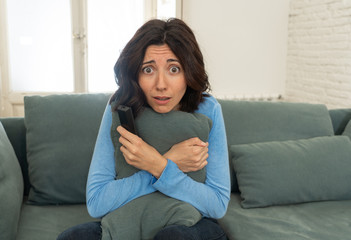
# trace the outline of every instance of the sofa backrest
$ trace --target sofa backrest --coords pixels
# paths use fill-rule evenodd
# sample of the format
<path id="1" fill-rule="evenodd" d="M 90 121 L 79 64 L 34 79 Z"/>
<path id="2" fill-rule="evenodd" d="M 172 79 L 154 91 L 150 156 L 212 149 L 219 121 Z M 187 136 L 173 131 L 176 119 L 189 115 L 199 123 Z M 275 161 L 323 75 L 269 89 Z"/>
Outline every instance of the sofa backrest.
<path id="1" fill-rule="evenodd" d="M 224 100 L 219 100 L 222 107 L 226 130 L 228 144 L 228 148 L 233 145 L 273 141 L 280 141 L 304 139 L 322 136 L 329 136 L 334 135 L 334 129 L 332 121 L 328 110 L 325 105 L 317 104 L 278 102 L 256 102 Z M 238 192 L 237 182 L 233 166 L 231 161 L 232 157 L 231 151 L 229 149 L 229 159 L 231 172 L 232 188 L 232 192 Z M 334 123 L 340 123 L 340 120 L 335 120 Z M 334 128 L 339 129 L 339 126 Z M 335 116 L 338 114 L 332 114 Z"/>
<path id="2" fill-rule="evenodd" d="M 319 105 L 299 103 L 249 102 L 238 102 L 230 100 L 219 100 L 222 107 L 226 128 L 228 141 L 228 145 L 252 142 L 266 141 L 270 140 L 297 139 L 303 136 L 308 137 L 306 133 L 311 134 L 311 132 L 315 134 L 331 134 L 330 127 L 331 122 L 335 134 L 341 134 L 347 123 L 351 118 L 351 109 L 333 109 L 328 111 L 324 105 Z M 28 175 L 28 168 L 26 148 L 26 130 L 23 116 L 16 118 L 0 118 L 9 139 L 14 149 L 22 170 L 24 181 L 24 194 L 28 195 L 30 187 L 30 183 Z M 300 127 L 303 121 L 304 125 Z M 322 127 L 322 130 L 317 129 Z"/>
<path id="3" fill-rule="evenodd" d="M 346 126 L 350 120 L 351 118 L 351 109 L 347 109 L 346 108 L 342 109 L 333 109 L 329 110 L 329 112 L 333 125 L 333 127 L 335 135 L 339 135 L 342 134 Z"/>
<path id="4" fill-rule="evenodd" d="M 228 145 L 254 143 L 258 142 L 292 140 L 321 136 L 332 135 L 334 134 L 331 120 L 327 109 L 325 105 L 300 103 L 276 102 L 257 102 L 239 101 L 219 100 L 222 107 L 228 141 Z"/>
<path id="5" fill-rule="evenodd" d="M 49 136 L 55 140 L 58 138 L 70 140 L 72 139 L 69 135 L 70 128 L 73 135 L 77 128 L 83 129 L 82 138 L 85 141 L 80 141 L 80 145 L 86 145 L 90 152 L 81 154 L 87 155 L 88 162 L 91 157 L 96 137 L 100 125 L 102 114 L 111 94 L 63 94 L 61 95 L 53 95 L 45 97 L 34 96 L 26 98 L 25 102 L 30 102 L 30 111 L 26 105 L 26 110 L 31 113 L 28 115 L 32 118 L 31 123 L 31 134 L 33 134 L 33 124 L 44 130 L 40 131 L 34 130 L 42 134 L 35 139 L 44 139 Z M 24 194 L 28 195 L 31 187 L 29 175 L 28 164 L 27 158 L 29 154 L 27 150 L 28 146 L 27 135 L 28 130 L 26 126 L 26 119 L 22 117 L 18 118 L 2 118 L 0 119 L 11 143 L 12 144 L 21 167 L 22 173 L 24 180 Z M 71 149 L 77 149 L 77 144 L 71 144 L 70 149 L 62 150 L 62 152 L 75 151 Z M 77 117 L 77 121 L 72 120 L 75 114 Z M 59 125 L 64 126 L 65 129 L 60 129 Z M 57 111 L 56 115 L 49 111 Z M 45 127 L 50 133 L 45 133 Z M 86 135 L 90 139 L 84 139 Z M 48 122 L 43 121 L 44 117 Z M 54 126 L 58 126 L 56 130 Z M 54 155 L 58 155 L 53 151 Z M 27 123 L 30 121 L 27 118 Z"/>

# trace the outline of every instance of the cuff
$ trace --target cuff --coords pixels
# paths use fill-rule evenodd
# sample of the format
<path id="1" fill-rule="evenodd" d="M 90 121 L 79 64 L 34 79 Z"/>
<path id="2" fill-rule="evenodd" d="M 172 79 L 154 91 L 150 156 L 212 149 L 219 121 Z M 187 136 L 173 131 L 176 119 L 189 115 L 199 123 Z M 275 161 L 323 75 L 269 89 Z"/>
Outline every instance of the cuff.
<path id="1" fill-rule="evenodd" d="M 163 190 L 168 189 L 177 185 L 181 179 L 185 177 L 185 175 L 178 167 L 174 162 L 168 159 L 167 158 L 168 161 L 166 166 L 161 175 L 158 179 L 154 177 L 155 180 L 153 182 L 153 187 L 161 192 L 163 192 Z"/>

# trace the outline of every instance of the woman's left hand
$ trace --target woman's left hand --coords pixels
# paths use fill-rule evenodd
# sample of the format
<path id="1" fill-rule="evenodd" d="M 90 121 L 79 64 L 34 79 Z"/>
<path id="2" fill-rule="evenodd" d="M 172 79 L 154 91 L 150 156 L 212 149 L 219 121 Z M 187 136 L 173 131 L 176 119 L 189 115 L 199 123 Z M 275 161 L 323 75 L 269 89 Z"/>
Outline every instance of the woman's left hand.
<path id="1" fill-rule="evenodd" d="M 120 149 L 127 163 L 139 169 L 147 171 L 157 178 L 159 178 L 167 164 L 167 159 L 160 154 L 157 150 L 148 144 L 136 135 L 128 131 L 124 128 L 122 126 L 118 126 L 117 129 L 121 136 L 118 141 L 123 145 L 120 148 Z"/>

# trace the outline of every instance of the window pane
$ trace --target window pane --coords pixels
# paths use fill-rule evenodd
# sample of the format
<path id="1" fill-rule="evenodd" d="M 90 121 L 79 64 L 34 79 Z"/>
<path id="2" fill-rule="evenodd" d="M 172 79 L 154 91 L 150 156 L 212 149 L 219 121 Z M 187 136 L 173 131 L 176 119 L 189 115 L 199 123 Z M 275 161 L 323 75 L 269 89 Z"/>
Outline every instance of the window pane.
<path id="1" fill-rule="evenodd" d="M 10 80 L 12 90 L 28 92 L 33 91 L 54 92 L 73 92 L 72 46 L 70 4 L 69 0 L 30 0 L 7 0 L 7 7 L 8 18 L 9 50 Z"/>
<path id="2" fill-rule="evenodd" d="M 114 75 L 113 68 L 115 63 L 118 58 L 121 51 L 125 45 L 130 39 L 138 28 L 144 23 L 144 0 L 89 0 L 88 3 L 88 86 L 89 92 L 112 92 L 116 90 L 117 86 L 114 80 Z"/>
<path id="3" fill-rule="evenodd" d="M 176 17 L 176 0 L 157 0 L 157 18 L 160 19 L 167 19 L 172 17 Z"/>

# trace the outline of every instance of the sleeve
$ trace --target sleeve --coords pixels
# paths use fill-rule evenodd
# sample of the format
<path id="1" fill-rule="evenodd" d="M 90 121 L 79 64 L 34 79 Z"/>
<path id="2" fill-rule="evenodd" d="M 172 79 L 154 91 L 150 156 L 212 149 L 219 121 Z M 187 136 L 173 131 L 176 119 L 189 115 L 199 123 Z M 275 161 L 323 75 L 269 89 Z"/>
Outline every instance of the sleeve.
<path id="1" fill-rule="evenodd" d="M 230 181 L 227 144 L 225 128 L 220 104 L 215 100 L 216 104 L 210 109 L 205 109 L 204 112 L 212 119 L 213 123 L 209 138 L 209 154 L 208 163 L 206 167 L 206 179 L 205 183 L 196 182 L 181 171 L 176 164 L 169 160 L 167 165 L 161 176 L 154 184 L 154 188 L 169 196 L 189 203 L 199 210 L 204 217 L 218 218 L 216 219 L 223 217 L 227 209 L 230 197 Z"/>
<path id="2" fill-rule="evenodd" d="M 150 193 L 155 191 L 152 185 L 153 178 L 151 174 L 145 171 L 140 171 L 131 176 L 130 177 L 116 180 L 114 149 L 111 137 L 110 130 L 112 122 L 111 106 L 108 104 L 104 112 L 96 142 L 88 176 L 86 193 L 88 213 L 95 218 L 99 218 L 116 209 L 136 198 Z"/>

